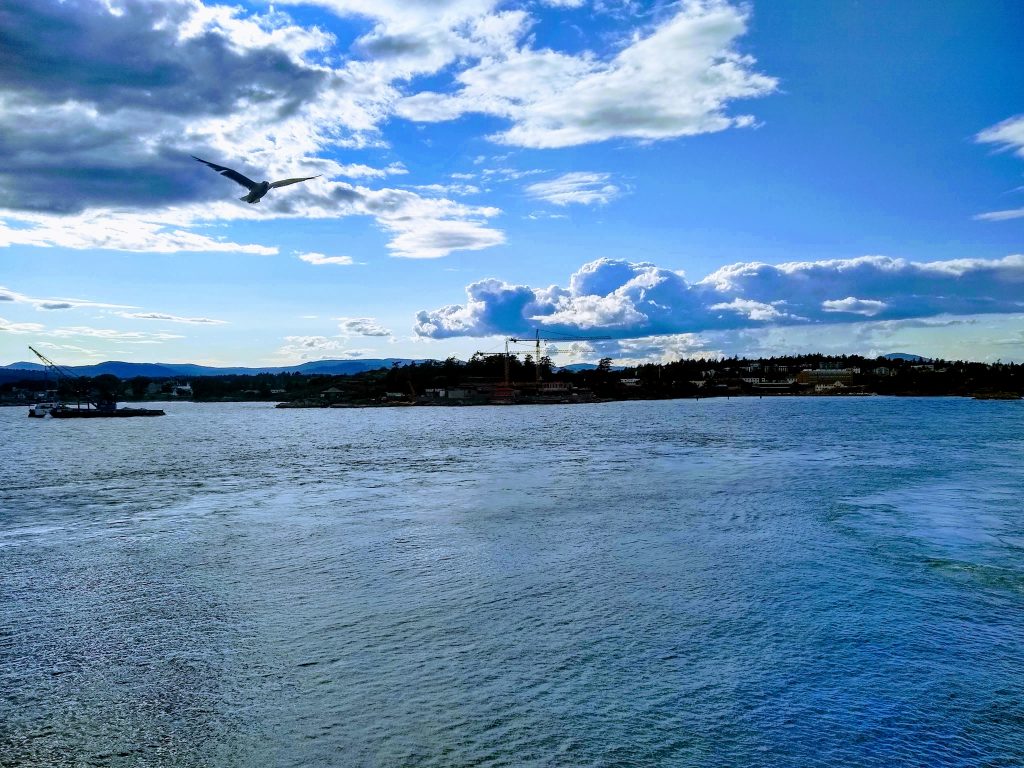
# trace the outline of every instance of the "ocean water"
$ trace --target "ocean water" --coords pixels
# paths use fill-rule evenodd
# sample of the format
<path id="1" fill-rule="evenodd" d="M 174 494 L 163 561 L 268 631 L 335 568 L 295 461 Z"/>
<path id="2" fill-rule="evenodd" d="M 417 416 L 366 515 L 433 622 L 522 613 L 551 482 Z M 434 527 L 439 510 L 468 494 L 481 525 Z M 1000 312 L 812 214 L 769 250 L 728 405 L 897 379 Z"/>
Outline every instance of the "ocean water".
<path id="1" fill-rule="evenodd" d="M 1024 403 L 953 399 L 767 398 L 452 409 L 276 410 L 265 404 L 167 404 L 164 418 L 81 422 L 27 419 L 23 408 L 0 409 L 0 766 L 1024 766 Z"/>

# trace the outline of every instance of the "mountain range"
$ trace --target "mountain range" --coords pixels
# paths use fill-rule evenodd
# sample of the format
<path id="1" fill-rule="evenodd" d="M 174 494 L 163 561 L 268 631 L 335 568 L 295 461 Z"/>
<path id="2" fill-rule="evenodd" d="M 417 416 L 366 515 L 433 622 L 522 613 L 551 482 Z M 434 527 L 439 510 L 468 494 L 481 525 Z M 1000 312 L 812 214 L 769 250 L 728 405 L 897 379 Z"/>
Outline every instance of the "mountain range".
<path id="1" fill-rule="evenodd" d="M 110 373 L 121 379 L 129 379 L 142 376 L 155 379 L 233 375 L 252 375 L 264 373 L 287 373 L 344 375 L 391 367 L 395 363 L 402 365 L 424 361 L 402 358 L 321 360 L 289 366 L 239 367 L 219 367 L 190 364 L 166 363 L 140 363 L 117 361 L 107 361 L 93 365 L 67 366 L 61 367 L 77 375 L 92 377 Z M 44 375 L 45 365 L 28 362 L 16 362 L 5 366 L 0 366 L 0 379 L 9 381 L 18 378 L 33 378 Z"/>
<path id="2" fill-rule="evenodd" d="M 174 363 L 140 363 L 117 361 L 107 361 L 93 365 L 71 366 L 61 366 L 79 376 L 93 377 L 105 374 L 111 374 L 121 379 L 144 377 L 156 379 L 166 379 L 208 376 L 272 374 L 287 373 L 337 375 L 348 375 L 390 367 L 395 364 L 423 363 L 426 359 L 390 358 L 376 359 L 345 359 L 321 360 L 288 366 L 236 367 L 221 367 Z M 0 382 L 39 378 L 45 376 L 45 366 L 37 363 L 22 361 L 0 367 Z M 888 359 L 896 359 L 916 362 L 927 361 L 924 357 L 908 353 L 892 353 L 882 356 Z M 563 367 L 572 371 L 592 370 L 598 367 L 592 363 L 577 363 Z M 621 370 L 621 365 L 612 367 Z"/>

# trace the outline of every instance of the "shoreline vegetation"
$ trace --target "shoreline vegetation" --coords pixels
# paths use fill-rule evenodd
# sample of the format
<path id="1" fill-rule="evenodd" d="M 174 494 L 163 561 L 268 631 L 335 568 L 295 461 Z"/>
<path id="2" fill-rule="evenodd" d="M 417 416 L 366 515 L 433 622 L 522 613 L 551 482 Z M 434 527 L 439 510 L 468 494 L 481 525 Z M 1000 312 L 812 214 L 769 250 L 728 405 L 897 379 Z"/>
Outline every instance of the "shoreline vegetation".
<path id="1" fill-rule="evenodd" d="M 965 396 L 979 399 L 1016 400 L 1024 394 L 1024 364 L 838 356 L 810 355 L 763 358 L 686 359 L 668 363 L 618 367 L 607 357 L 596 365 L 557 369 L 543 356 L 538 366 L 531 358 L 477 355 L 469 360 L 426 361 L 343 375 L 288 373 L 155 379 L 141 376 L 123 380 L 110 374 L 57 382 L 33 372 L 0 384 L 0 405 L 22 405 L 60 397 L 71 399 L 84 388 L 127 402 L 181 400 L 199 402 L 271 401 L 281 408 L 330 408 L 578 403 L 632 400 L 758 396 L 827 395 Z"/>

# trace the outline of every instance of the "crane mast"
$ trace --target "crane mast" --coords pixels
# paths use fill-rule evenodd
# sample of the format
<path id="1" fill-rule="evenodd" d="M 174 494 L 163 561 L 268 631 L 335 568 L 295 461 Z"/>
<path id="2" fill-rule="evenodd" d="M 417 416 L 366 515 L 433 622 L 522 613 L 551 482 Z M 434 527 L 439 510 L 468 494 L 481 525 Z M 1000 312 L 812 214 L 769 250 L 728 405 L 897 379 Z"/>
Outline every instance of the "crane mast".
<path id="1" fill-rule="evenodd" d="M 510 337 L 506 339 L 505 384 L 509 384 L 508 366 L 509 344 L 526 343 L 533 343 L 535 347 L 535 377 L 538 387 L 540 383 L 540 348 L 541 341 L 560 341 L 565 342 L 588 341 L 610 340 L 611 336 L 574 336 L 557 334 L 553 335 L 541 336 L 539 328 L 535 328 L 534 338 L 524 338 Z"/>

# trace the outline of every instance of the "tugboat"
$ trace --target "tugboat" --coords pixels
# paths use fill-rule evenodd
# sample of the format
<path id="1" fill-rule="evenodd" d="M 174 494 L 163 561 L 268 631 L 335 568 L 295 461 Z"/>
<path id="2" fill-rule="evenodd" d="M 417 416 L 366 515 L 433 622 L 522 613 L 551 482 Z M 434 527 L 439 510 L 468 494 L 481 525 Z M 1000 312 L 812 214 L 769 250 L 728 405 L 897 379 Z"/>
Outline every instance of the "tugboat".
<path id="1" fill-rule="evenodd" d="M 52 411 L 60 406 L 59 401 L 48 401 L 37 403 L 31 406 L 28 413 L 28 417 L 39 418 L 44 418 L 49 415 Z"/>
<path id="2" fill-rule="evenodd" d="M 133 408 L 117 408 L 116 401 L 111 396 L 102 394 L 94 395 L 82 386 L 85 382 L 69 370 L 58 365 L 29 345 L 30 350 L 40 359 L 49 371 L 53 371 L 59 383 L 63 381 L 74 385 L 72 389 L 76 390 L 75 405 L 62 402 L 58 397 L 51 397 L 48 401 L 35 404 L 29 410 L 28 417 L 41 418 L 117 418 L 143 416 L 161 416 L 166 414 L 162 409 Z"/>

